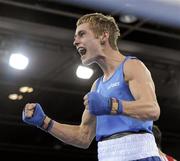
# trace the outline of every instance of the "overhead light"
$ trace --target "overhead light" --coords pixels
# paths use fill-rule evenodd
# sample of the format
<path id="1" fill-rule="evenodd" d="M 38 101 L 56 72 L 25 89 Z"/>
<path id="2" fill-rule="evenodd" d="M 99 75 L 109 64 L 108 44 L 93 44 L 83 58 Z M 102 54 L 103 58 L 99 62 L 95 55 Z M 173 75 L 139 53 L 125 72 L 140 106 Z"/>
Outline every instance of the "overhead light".
<path id="1" fill-rule="evenodd" d="M 90 68 L 83 66 L 79 65 L 76 71 L 77 78 L 78 77 L 84 79 L 89 79 L 93 74 L 93 70 Z"/>
<path id="2" fill-rule="evenodd" d="M 24 70 L 27 66 L 29 62 L 28 58 L 25 56 L 19 53 L 14 53 L 13 55 L 12 53 L 9 59 L 9 65 L 14 68 L 20 70 Z"/>
<path id="3" fill-rule="evenodd" d="M 11 100 L 20 100 L 24 97 L 22 95 L 14 94 L 9 94 L 8 98 Z"/>
<path id="4" fill-rule="evenodd" d="M 29 93 L 33 92 L 33 88 L 32 87 L 24 86 L 22 87 L 20 87 L 19 90 L 21 93 Z"/>
<path id="5" fill-rule="evenodd" d="M 119 18 L 120 21 L 124 23 L 129 23 L 127 24 L 132 23 L 133 23 L 137 21 L 137 17 L 132 15 L 121 15 Z"/>

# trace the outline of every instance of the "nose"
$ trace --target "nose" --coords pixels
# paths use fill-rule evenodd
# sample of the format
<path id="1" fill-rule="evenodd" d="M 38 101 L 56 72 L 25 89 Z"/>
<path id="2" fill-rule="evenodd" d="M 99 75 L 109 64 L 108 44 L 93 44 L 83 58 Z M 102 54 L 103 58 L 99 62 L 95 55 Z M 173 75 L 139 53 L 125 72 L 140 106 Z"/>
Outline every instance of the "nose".
<path id="1" fill-rule="evenodd" d="M 73 43 L 73 44 L 76 48 L 80 43 L 77 38 L 78 37 L 75 37 Z"/>

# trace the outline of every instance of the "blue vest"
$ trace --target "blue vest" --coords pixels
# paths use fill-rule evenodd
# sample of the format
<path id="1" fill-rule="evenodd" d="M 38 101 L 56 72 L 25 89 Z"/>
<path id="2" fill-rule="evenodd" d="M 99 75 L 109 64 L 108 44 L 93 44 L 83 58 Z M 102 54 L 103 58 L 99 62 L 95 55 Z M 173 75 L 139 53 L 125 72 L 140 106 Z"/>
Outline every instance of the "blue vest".
<path id="1" fill-rule="evenodd" d="M 107 137 L 116 133 L 125 132 L 131 132 L 146 131 L 152 133 L 152 129 L 153 121 L 145 121 L 141 120 L 128 116 L 123 115 L 119 114 L 121 115 L 101 115 L 97 116 L 96 135 L 96 140 L 99 141 L 103 139 L 105 137 Z M 97 92 L 106 97 L 114 97 L 121 100 L 132 101 L 134 101 L 134 98 L 131 92 L 127 83 L 125 82 L 123 73 L 124 63 L 129 59 L 136 58 L 134 57 L 127 56 L 123 62 L 119 65 L 112 76 L 107 81 L 103 81 L 103 77 L 101 77 L 97 80 L 96 87 L 96 92 Z"/>

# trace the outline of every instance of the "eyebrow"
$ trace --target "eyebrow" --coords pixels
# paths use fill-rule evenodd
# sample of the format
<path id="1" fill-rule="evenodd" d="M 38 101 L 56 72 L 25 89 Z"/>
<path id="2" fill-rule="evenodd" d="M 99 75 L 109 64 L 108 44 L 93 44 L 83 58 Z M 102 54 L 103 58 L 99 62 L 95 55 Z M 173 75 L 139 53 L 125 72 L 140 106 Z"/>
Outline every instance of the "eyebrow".
<path id="1" fill-rule="evenodd" d="M 79 35 L 81 32 L 85 32 L 85 30 L 80 30 L 77 32 L 78 33 L 74 35 L 74 38 L 76 38 L 78 34 Z"/>

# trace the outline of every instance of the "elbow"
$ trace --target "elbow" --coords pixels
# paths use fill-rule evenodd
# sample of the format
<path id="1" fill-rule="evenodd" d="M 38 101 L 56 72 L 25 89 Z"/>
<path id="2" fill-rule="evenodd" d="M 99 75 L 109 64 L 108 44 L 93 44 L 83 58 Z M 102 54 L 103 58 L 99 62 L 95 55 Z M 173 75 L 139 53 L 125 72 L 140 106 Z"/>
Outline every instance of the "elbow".
<path id="1" fill-rule="evenodd" d="M 143 121 L 148 120 L 155 121 L 159 119 L 160 113 L 160 109 L 158 103 L 154 101 L 154 102 L 152 101 L 151 101 L 144 103 L 143 106 L 142 106 L 144 110 L 143 110 L 139 113 L 138 114 L 136 113 L 137 114 L 133 116 L 136 118 L 141 120 L 145 120 Z"/>
<path id="2" fill-rule="evenodd" d="M 152 109 L 151 116 L 150 116 L 153 121 L 157 121 L 159 119 L 160 115 L 160 108 L 157 102 L 153 102 L 152 104 L 152 108 L 150 109 Z"/>
<path id="3" fill-rule="evenodd" d="M 84 149 L 88 149 L 93 139 L 93 137 L 89 135 L 84 135 L 81 139 L 81 148 Z"/>
<path id="4" fill-rule="evenodd" d="M 85 126 L 82 128 L 81 129 L 80 136 L 79 137 L 81 141 L 81 148 L 86 149 L 88 149 L 90 145 L 93 140 L 95 135 L 93 131 L 94 130 L 89 129 L 91 128 L 86 128 Z"/>
<path id="5" fill-rule="evenodd" d="M 81 145 L 81 148 L 84 149 L 88 149 L 91 143 L 91 141 L 87 139 L 83 141 Z"/>
<path id="6" fill-rule="evenodd" d="M 80 140 L 82 141 L 78 141 L 77 143 L 67 142 L 69 141 L 63 142 L 65 143 L 79 148 L 84 149 L 88 149 L 90 145 L 90 144 L 91 143 L 84 140 Z"/>
<path id="7" fill-rule="evenodd" d="M 88 149 L 90 145 L 90 142 L 89 144 L 87 143 L 85 144 L 83 144 L 82 149 Z"/>
<path id="8" fill-rule="evenodd" d="M 84 139 L 84 149 L 88 149 L 92 142 L 94 138 L 94 136 L 92 135 L 90 135 L 85 138 L 87 139 Z"/>

